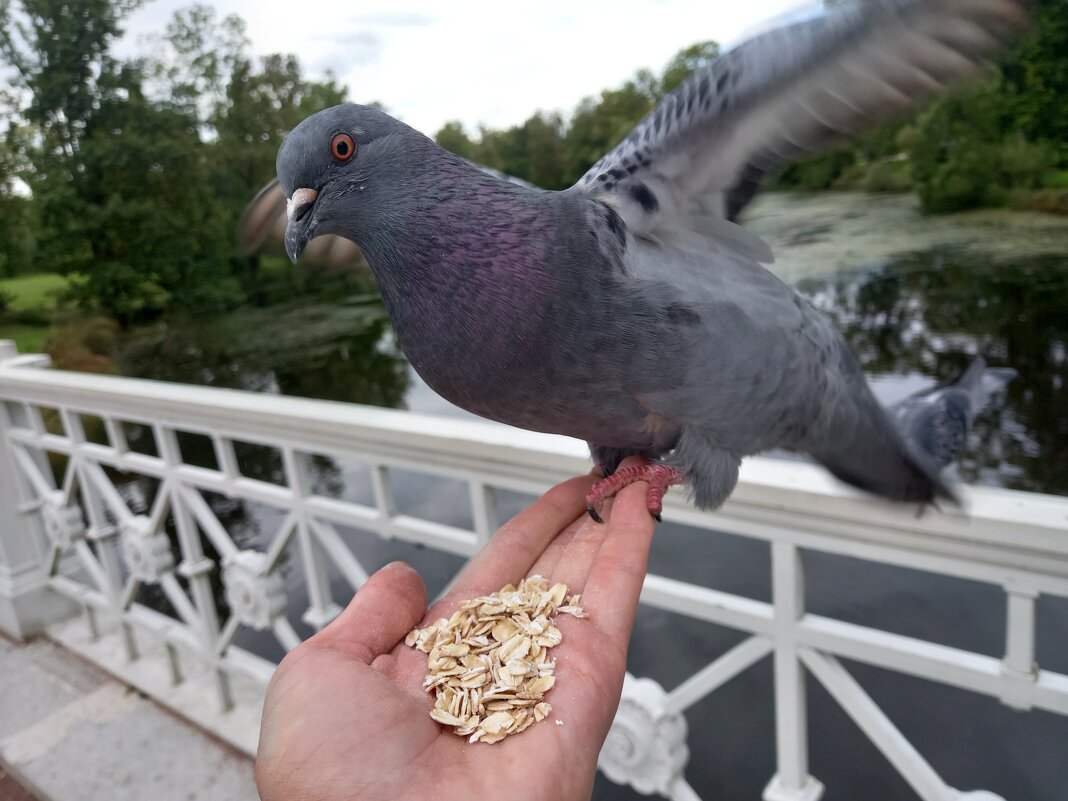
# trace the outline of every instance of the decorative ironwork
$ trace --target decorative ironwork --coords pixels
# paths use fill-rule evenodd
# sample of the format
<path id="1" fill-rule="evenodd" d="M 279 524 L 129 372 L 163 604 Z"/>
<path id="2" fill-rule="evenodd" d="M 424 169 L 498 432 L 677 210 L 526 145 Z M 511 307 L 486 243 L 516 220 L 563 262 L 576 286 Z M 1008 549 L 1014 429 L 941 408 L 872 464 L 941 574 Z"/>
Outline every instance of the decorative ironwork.
<path id="1" fill-rule="evenodd" d="M 665 714 L 664 708 L 668 695 L 658 683 L 648 678 L 637 678 L 628 673 L 625 678 L 621 698 L 614 721 L 599 756 L 598 766 L 607 777 L 618 784 L 629 784 L 640 793 L 670 796 L 677 781 L 682 778 L 683 771 L 689 758 L 689 750 L 686 743 L 687 729 L 685 718 L 680 714 Z"/>
<path id="2" fill-rule="evenodd" d="M 53 547 L 62 550 L 69 549 L 86 536 L 86 526 L 81 509 L 76 505 L 66 503 L 66 496 L 62 491 L 56 490 L 47 493 L 41 500 L 41 515 L 45 533 Z"/>
<path id="3" fill-rule="evenodd" d="M 150 520 L 141 514 L 123 521 L 120 527 L 121 548 L 130 576 L 138 581 L 151 584 L 159 583 L 164 575 L 173 571 L 175 563 L 169 539 L 165 533 L 154 530 Z"/>
<path id="4" fill-rule="evenodd" d="M 242 624 L 258 630 L 269 629 L 274 620 L 284 612 L 286 605 L 286 597 L 282 575 L 276 572 L 269 572 L 267 554 L 246 550 L 229 557 L 223 564 L 222 579 L 226 592 L 226 599 L 232 613 Z"/>

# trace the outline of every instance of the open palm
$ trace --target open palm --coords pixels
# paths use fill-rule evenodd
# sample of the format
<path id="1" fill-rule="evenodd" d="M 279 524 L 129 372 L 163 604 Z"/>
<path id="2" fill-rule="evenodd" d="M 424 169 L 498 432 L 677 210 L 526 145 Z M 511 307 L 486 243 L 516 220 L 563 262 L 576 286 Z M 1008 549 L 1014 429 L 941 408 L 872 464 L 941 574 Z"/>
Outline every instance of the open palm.
<path id="1" fill-rule="evenodd" d="M 512 799 L 581 799 L 590 797 L 598 754 L 618 704 L 625 670 L 627 646 L 645 572 L 654 524 L 646 509 L 645 484 L 633 484 L 618 495 L 607 526 L 594 523 L 585 515 L 585 496 L 595 479 L 587 475 L 558 485 L 501 529 L 461 573 L 452 591 L 427 611 L 424 584 L 414 570 L 401 562 L 387 565 L 372 576 L 337 620 L 286 656 L 271 682 L 265 703 L 257 763 L 257 781 L 263 801 L 337 801 L 344 799 L 465 799 L 494 796 Z M 534 573 L 568 585 L 569 593 L 581 593 L 588 619 L 561 615 L 556 622 L 565 639 L 554 651 L 557 682 L 546 698 L 553 707 L 547 719 L 495 745 L 467 742 L 428 717 L 434 701 L 421 686 L 427 671 L 426 655 L 403 645 L 403 637 L 414 627 L 451 614 L 462 600 L 492 592 Z"/>

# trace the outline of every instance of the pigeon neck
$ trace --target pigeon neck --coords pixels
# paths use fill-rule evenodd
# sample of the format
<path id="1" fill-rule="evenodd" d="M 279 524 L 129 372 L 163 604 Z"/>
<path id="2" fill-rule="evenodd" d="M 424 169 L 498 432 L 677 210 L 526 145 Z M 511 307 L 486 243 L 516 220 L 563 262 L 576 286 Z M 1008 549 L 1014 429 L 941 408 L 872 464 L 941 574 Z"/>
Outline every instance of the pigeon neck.
<path id="1" fill-rule="evenodd" d="M 468 359 L 472 347 L 478 352 L 514 356 L 518 342 L 532 341 L 545 311 L 552 303 L 553 286 L 551 253 L 556 236 L 550 195 L 501 182 L 462 163 L 449 161 L 434 173 L 434 185 L 408 189 L 406 206 L 384 220 L 363 245 L 403 349 L 418 369 L 443 360 Z"/>

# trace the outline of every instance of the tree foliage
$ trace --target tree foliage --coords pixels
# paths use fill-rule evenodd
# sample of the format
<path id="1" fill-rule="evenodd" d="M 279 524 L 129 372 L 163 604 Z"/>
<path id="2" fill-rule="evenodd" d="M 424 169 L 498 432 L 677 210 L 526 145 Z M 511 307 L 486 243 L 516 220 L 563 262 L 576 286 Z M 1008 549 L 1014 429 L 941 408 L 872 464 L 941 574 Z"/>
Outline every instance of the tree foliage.
<path id="1" fill-rule="evenodd" d="M 70 275 L 78 302 L 129 324 L 173 309 L 214 310 L 259 294 L 262 282 L 258 259 L 235 253 L 233 228 L 248 199 L 274 175 L 274 159 L 284 135 L 307 115 L 345 100 L 347 90 L 330 75 L 320 81 L 309 80 L 294 55 L 253 56 L 243 20 L 235 16 L 219 17 L 211 7 L 197 4 L 177 11 L 143 57 L 121 60 L 112 53 L 126 17 L 142 0 L 0 0 L 0 71 L 10 82 L 0 93 L 0 276 L 45 269 Z M 1044 184 L 1047 192 L 1063 192 L 1050 176 L 1068 176 L 1068 0 L 1037 0 L 1035 33 L 1009 54 L 986 83 L 943 99 L 920 115 L 883 126 L 816 160 L 786 169 L 778 179 L 779 187 L 915 189 L 929 211 L 998 203 Z M 571 185 L 686 77 L 719 56 L 718 44 L 706 40 L 679 51 L 658 74 L 645 68 L 624 83 L 582 100 L 570 114 L 541 110 L 512 128 L 469 131 L 457 120 L 442 126 L 435 139 L 452 152 L 552 189 Z"/>
<path id="2" fill-rule="evenodd" d="M 702 42 L 682 50 L 672 59 L 660 77 L 643 68 L 619 88 L 605 90 L 598 96 L 583 99 L 567 122 L 559 113 L 537 112 L 521 125 L 502 130 L 481 129 L 478 140 L 472 140 L 458 121 L 447 122 L 434 137 L 438 144 L 456 154 L 504 171 L 548 189 L 564 188 L 572 184 L 612 147 L 624 138 L 637 123 L 652 110 L 658 100 L 677 86 L 695 70 L 710 62 L 720 52 L 716 42 Z"/>
<path id="3" fill-rule="evenodd" d="M 718 43 L 714 41 L 702 41 L 694 44 L 679 51 L 672 59 L 665 68 L 658 87 L 660 95 L 669 93 L 682 84 L 685 79 L 694 72 L 712 63 L 720 54 L 720 48 Z"/>
<path id="4" fill-rule="evenodd" d="M 1035 23 L 1032 34 L 1011 53 L 1002 69 L 1001 92 L 1021 133 L 1030 139 L 1058 143 L 1063 147 L 1068 146 L 1068 69 L 1068 0 L 1039 0 L 1035 15 Z"/>
<path id="5" fill-rule="evenodd" d="M 0 152 L 0 206 L 5 245 L 0 246 L 0 272 L 21 271 L 30 252 L 35 268 L 74 276 L 72 293 L 83 306 L 98 309 L 126 324 L 159 315 L 171 307 L 213 311 L 241 300 L 240 284 L 253 286 L 258 262 L 235 254 L 232 234 L 238 216 L 253 193 L 273 176 L 275 155 L 284 134 L 308 114 L 344 100 L 345 90 L 333 80 L 307 81 L 295 57 L 275 54 L 258 60 L 249 55 L 243 21 L 233 16 L 218 20 L 210 7 L 198 5 L 177 12 L 147 57 L 121 62 L 111 55 L 111 45 L 122 34 L 122 18 L 137 5 L 133 0 L 1 0 L 0 5 L 0 55 L 15 77 L 14 93 L 7 98 L 13 111 Z M 15 178 L 21 178 L 30 189 L 30 200 L 14 194 Z M 32 227 L 31 243 L 15 235 Z"/>

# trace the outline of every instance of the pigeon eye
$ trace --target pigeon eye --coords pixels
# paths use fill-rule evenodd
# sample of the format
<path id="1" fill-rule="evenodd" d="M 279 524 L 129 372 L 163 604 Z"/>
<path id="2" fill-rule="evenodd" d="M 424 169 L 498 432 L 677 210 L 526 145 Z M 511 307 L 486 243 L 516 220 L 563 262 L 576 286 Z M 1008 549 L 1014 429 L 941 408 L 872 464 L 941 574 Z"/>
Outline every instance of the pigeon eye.
<path id="1" fill-rule="evenodd" d="M 336 160 L 343 162 L 350 160 L 355 153 L 356 147 L 354 140 L 349 134 L 343 133 L 338 133 L 333 136 L 331 140 L 331 153 Z"/>

